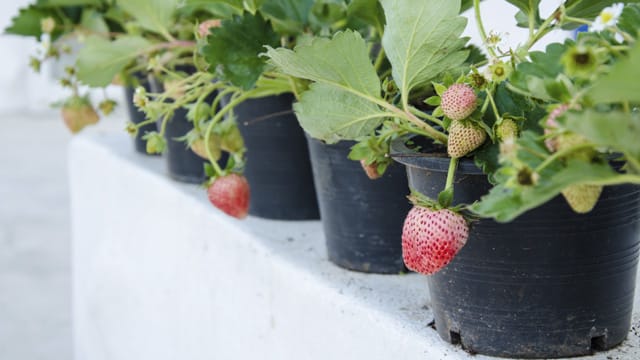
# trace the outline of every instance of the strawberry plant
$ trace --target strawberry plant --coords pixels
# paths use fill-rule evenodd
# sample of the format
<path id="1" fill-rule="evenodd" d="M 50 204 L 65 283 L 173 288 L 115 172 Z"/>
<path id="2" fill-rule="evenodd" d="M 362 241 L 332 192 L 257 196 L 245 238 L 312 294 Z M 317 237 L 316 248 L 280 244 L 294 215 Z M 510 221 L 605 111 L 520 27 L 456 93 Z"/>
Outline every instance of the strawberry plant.
<path id="1" fill-rule="evenodd" d="M 611 1 L 565 1 L 545 19 L 540 18 L 539 1 L 508 1 L 519 9 L 518 24 L 529 29 L 529 40 L 513 48 L 502 49 L 498 35 L 486 32 L 478 0 L 472 2 L 485 54 L 467 44 L 469 39 L 461 36 L 467 21 L 460 13 L 462 2 L 445 0 L 380 0 L 386 20 L 381 48 L 392 67 L 389 72 L 379 74 L 370 58 L 366 41 L 359 33 L 349 30 L 339 32 L 329 38 L 315 38 L 300 44 L 293 49 L 269 47 L 265 54 L 280 73 L 311 82 L 294 107 L 302 127 L 311 135 L 330 143 L 342 140 L 357 140 L 355 160 L 390 157 L 388 153 L 373 157 L 367 153 L 368 144 L 388 142 L 407 133 L 414 135 L 413 139 L 426 138 L 434 148 L 450 156 L 449 176 L 440 196 L 412 213 L 406 221 L 416 228 L 415 213 L 430 214 L 447 209 L 454 214 L 488 217 L 507 222 L 561 194 L 576 212 L 588 212 L 596 202 L 603 186 L 627 183 L 640 184 L 640 153 L 636 139 L 640 136 L 640 117 L 637 110 L 640 100 L 636 78 L 640 68 L 640 46 L 637 41 L 640 24 L 640 6 L 633 2 L 613 6 Z M 455 174 L 460 158 L 471 157 L 493 185 L 493 190 L 473 203 L 452 205 Z M 573 28 L 585 24 L 592 29 L 562 43 L 549 43 L 544 51 L 534 51 L 532 47 L 553 30 Z M 405 241 L 411 264 L 415 263 L 416 241 Z"/>
<path id="2" fill-rule="evenodd" d="M 22 8 L 5 30 L 6 34 L 28 37 L 35 39 L 39 46 L 36 54 L 30 58 L 29 64 L 33 71 L 40 73 L 43 63 L 52 62 L 57 62 L 63 57 L 75 57 L 74 46 L 89 36 L 108 37 L 112 32 L 121 31 L 120 15 L 117 8 L 112 1 L 102 0 L 37 0 Z M 100 119 L 95 107 L 90 100 L 86 89 L 82 87 L 78 77 L 78 69 L 74 66 L 67 66 L 63 75 L 59 80 L 61 86 L 70 90 L 71 94 L 68 99 L 63 100 L 54 105 L 61 108 L 61 115 L 65 123 L 73 133 L 78 132 L 87 125 L 95 123 Z M 111 113 L 115 102 L 110 99 L 105 99 L 99 103 L 98 108 L 105 116 Z"/>
<path id="3" fill-rule="evenodd" d="M 347 27 L 358 29 L 365 35 L 375 37 L 383 25 L 382 12 L 375 0 L 329 1 L 308 0 L 293 2 L 281 0 L 252 1 L 207 1 L 208 6 L 223 5 L 230 9 L 227 14 L 222 14 L 218 20 L 202 21 L 195 29 L 195 46 L 191 48 L 178 47 L 174 49 L 183 52 L 178 63 L 189 63 L 194 66 L 195 71 L 189 74 L 175 70 L 164 61 L 168 56 L 160 53 L 150 58 L 149 68 L 164 78 L 165 92 L 150 94 L 139 88 L 138 104 L 151 122 L 160 117 L 162 125 L 158 132 L 147 134 L 147 139 L 161 146 L 154 146 L 152 150 L 160 152 L 164 149 L 162 142 L 166 124 L 177 109 L 189 108 L 189 120 L 193 122 L 194 130 L 182 138 L 194 151 L 210 159 L 206 170 L 211 182 L 243 171 L 246 150 L 236 124 L 232 109 L 248 100 L 289 93 L 297 96 L 306 89 L 307 81 L 274 71 L 266 58 L 261 56 L 266 46 L 273 47 L 283 45 L 289 48 L 309 40 L 314 35 L 329 35 Z M 140 56 L 140 46 L 132 46 L 120 59 L 129 61 L 136 56 Z M 220 150 L 228 152 L 230 160 L 225 164 L 219 164 Z M 167 38 L 166 46 L 148 45 L 156 50 L 166 50 L 173 43 Z M 160 35 L 165 32 L 160 29 L 152 29 Z M 113 61 L 104 60 L 104 64 L 114 65 Z M 145 124 L 132 127 L 132 132 Z"/>

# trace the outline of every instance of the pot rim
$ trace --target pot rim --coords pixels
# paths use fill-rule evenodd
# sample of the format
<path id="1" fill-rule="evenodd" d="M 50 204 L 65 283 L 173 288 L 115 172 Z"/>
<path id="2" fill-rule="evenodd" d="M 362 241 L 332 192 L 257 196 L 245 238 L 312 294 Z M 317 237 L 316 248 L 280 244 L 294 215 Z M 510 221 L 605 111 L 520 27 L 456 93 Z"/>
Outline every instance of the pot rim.
<path id="1" fill-rule="evenodd" d="M 390 156 L 395 161 L 409 167 L 424 169 L 436 172 L 448 172 L 449 164 L 451 159 L 446 153 L 436 150 L 434 145 L 430 150 L 420 152 L 409 148 L 406 144 L 406 142 L 417 136 L 413 134 L 397 138 L 391 142 L 390 151 Z M 457 172 L 461 174 L 476 175 L 485 175 L 483 171 L 477 166 L 471 158 L 464 157 L 459 160 Z"/>

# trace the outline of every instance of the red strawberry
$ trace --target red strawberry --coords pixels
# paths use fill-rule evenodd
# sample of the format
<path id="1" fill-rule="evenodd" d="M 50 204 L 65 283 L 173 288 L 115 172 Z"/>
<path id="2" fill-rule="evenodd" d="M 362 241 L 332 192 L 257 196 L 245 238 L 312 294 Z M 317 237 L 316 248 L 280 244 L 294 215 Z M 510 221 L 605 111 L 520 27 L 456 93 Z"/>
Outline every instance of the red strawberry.
<path id="1" fill-rule="evenodd" d="M 87 126 L 99 122 L 99 116 L 88 99 L 84 97 L 75 96 L 66 101 L 62 108 L 61 113 L 63 119 L 66 125 L 73 134 L 77 133 Z"/>
<path id="2" fill-rule="evenodd" d="M 468 84 L 453 84 L 441 95 L 441 108 L 447 117 L 453 120 L 463 120 L 472 114 L 477 107 L 477 97 L 474 90 Z"/>
<path id="3" fill-rule="evenodd" d="M 469 123 L 464 123 L 460 121 L 453 120 L 449 128 L 449 134 L 447 148 L 449 156 L 453 158 L 459 158 L 464 156 L 481 146 L 485 142 L 487 135 L 485 131 L 476 125 Z"/>
<path id="4" fill-rule="evenodd" d="M 227 214 L 234 217 L 241 219 L 245 218 L 248 213 L 250 195 L 250 191 L 248 182 L 244 176 L 233 173 L 218 178 L 212 182 L 208 189 L 208 198 L 213 205 Z"/>
<path id="5" fill-rule="evenodd" d="M 419 206 L 414 206 L 410 211 L 405 219 L 402 236 L 403 259 L 408 268 L 419 273 L 429 275 L 435 273 L 448 264 L 465 244 L 468 237 L 468 226 L 464 218 L 459 214 L 447 209 L 434 210 Z"/>

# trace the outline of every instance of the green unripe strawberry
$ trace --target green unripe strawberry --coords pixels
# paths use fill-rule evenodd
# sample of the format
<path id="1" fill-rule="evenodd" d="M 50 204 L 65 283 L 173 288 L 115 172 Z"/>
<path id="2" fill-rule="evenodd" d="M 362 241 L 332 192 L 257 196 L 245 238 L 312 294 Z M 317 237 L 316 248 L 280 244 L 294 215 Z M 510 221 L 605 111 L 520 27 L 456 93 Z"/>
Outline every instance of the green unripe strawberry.
<path id="1" fill-rule="evenodd" d="M 580 184 L 578 185 L 570 185 L 561 192 L 567 202 L 574 211 L 578 213 L 588 213 L 593 209 L 597 202 L 603 189 L 603 187 L 599 185 Z"/>
<path id="2" fill-rule="evenodd" d="M 573 210 L 578 213 L 586 213 L 591 211 L 597 202 L 602 191 L 603 187 L 599 185 L 581 184 L 569 186 L 562 191 L 562 195 Z M 558 151 L 567 150 L 586 143 L 588 141 L 583 137 L 573 133 L 565 133 L 556 137 L 555 142 Z M 595 149 L 589 147 L 572 152 L 568 156 L 586 161 L 591 161 L 596 154 Z"/>
<path id="3" fill-rule="evenodd" d="M 235 153 L 242 152 L 244 148 L 244 141 L 239 129 L 236 124 L 234 124 L 226 129 L 221 136 L 221 141 L 220 145 L 223 150 L 231 153 Z"/>
<path id="4" fill-rule="evenodd" d="M 90 101 L 86 97 L 74 96 L 67 100 L 64 104 L 61 111 L 61 115 L 65 124 L 73 134 L 77 133 L 87 126 L 97 123 L 99 120 L 99 116 L 93 107 Z"/>
<path id="5" fill-rule="evenodd" d="M 517 125 L 515 121 L 511 119 L 504 119 L 496 128 L 496 134 L 499 140 L 503 140 L 516 138 L 518 136 L 519 130 Z"/>
<path id="6" fill-rule="evenodd" d="M 209 159 L 205 143 L 205 138 L 201 137 L 190 143 L 190 147 L 192 151 L 200 157 L 204 159 Z M 211 134 L 208 142 L 209 150 L 214 160 L 219 160 L 221 156 L 220 140 L 219 136 L 215 134 Z"/>
<path id="7" fill-rule="evenodd" d="M 452 122 L 449 128 L 449 135 L 447 147 L 447 151 L 450 157 L 455 158 L 459 158 L 465 156 L 482 145 L 486 141 L 487 135 L 485 131 L 476 125 L 459 121 L 452 121 Z"/>
<path id="8" fill-rule="evenodd" d="M 166 145 L 166 141 L 161 135 L 156 132 L 148 132 L 143 138 L 146 142 L 146 150 L 148 154 L 160 154 L 165 151 Z"/>

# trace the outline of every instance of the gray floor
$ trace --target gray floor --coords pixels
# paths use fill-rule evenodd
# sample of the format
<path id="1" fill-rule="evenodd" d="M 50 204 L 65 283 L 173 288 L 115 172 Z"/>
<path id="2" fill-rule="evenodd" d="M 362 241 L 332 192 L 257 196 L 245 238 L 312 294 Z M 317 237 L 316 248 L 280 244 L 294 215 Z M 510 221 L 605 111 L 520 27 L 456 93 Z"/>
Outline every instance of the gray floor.
<path id="1" fill-rule="evenodd" d="M 66 360 L 72 358 L 70 307 L 69 203 L 68 198 L 66 145 L 71 137 L 59 121 L 56 113 L 46 113 L 39 116 L 31 115 L 0 115 L 0 360 Z"/>

